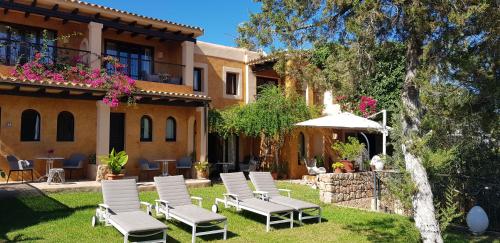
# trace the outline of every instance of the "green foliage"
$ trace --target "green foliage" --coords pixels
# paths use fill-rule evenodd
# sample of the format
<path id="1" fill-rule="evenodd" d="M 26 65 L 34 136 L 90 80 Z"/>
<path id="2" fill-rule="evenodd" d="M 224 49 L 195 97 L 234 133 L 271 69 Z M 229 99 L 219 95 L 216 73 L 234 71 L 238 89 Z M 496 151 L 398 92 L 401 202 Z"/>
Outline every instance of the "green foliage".
<path id="1" fill-rule="evenodd" d="M 440 228 L 442 232 L 445 232 L 449 225 L 455 220 L 463 216 L 463 213 L 459 211 L 459 203 L 457 200 L 459 194 L 457 190 L 450 184 L 449 184 L 444 192 L 445 198 L 444 204 L 438 201 L 435 203 L 437 211 L 437 217 L 440 222 Z"/>
<path id="2" fill-rule="evenodd" d="M 107 164 L 113 174 L 120 174 L 121 170 L 123 167 L 128 161 L 128 156 L 125 151 L 122 151 L 118 153 L 115 153 L 114 147 L 109 155 L 105 155 L 99 156 L 100 161 L 105 164 Z"/>
<path id="3" fill-rule="evenodd" d="M 272 138 L 277 138 L 287 133 L 292 129 L 294 124 L 311 118 L 317 111 L 312 108 L 307 107 L 303 98 L 294 95 L 286 96 L 281 87 L 269 85 L 263 88 L 257 100 L 250 104 L 243 106 L 234 106 L 221 111 L 212 109 L 209 113 L 209 127 L 211 132 L 215 132 L 225 136 L 232 134 L 242 133 L 248 136 L 258 137 L 262 135 Z"/>
<path id="4" fill-rule="evenodd" d="M 210 164 L 206 161 L 201 161 L 196 163 L 195 162 L 194 166 L 197 171 L 206 171 L 208 169 L 209 165 Z"/>
<path id="5" fill-rule="evenodd" d="M 337 142 L 331 146 L 333 150 L 338 152 L 341 158 L 344 158 L 348 160 L 353 161 L 357 158 L 359 157 L 365 147 L 365 145 L 361 143 L 360 143 L 358 139 L 354 137 L 348 137 L 348 142 Z"/>
<path id="6" fill-rule="evenodd" d="M 338 169 L 336 168 L 343 169 L 344 168 L 344 164 L 340 162 L 336 162 L 332 165 L 333 169 Z"/>

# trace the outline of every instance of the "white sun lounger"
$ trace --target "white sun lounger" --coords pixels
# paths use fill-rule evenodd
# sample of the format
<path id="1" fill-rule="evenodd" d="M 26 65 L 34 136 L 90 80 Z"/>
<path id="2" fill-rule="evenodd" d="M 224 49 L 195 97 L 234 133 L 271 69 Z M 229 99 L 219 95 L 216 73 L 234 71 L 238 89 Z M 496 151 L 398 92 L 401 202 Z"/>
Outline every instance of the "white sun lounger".
<path id="1" fill-rule="evenodd" d="M 172 218 L 189 225 L 192 227 L 192 242 L 194 243 L 197 236 L 221 233 L 223 234 L 223 239 L 226 240 L 227 234 L 227 219 L 226 217 L 203 208 L 201 204 L 203 198 L 197 197 L 190 197 L 182 174 L 177 176 L 154 177 L 157 191 L 159 195 L 160 199 L 156 200 L 156 215 L 164 215 L 168 219 Z M 196 232 L 198 228 L 212 228 L 217 227 L 215 230 Z M 198 206 L 192 204 L 191 199 L 198 200 Z M 221 230 L 220 224 L 224 224 Z"/>
<path id="2" fill-rule="evenodd" d="M 249 176 L 256 189 L 261 195 L 261 199 L 274 203 L 287 206 L 295 209 L 299 214 L 299 221 L 301 225 L 303 220 L 308 219 L 317 218 L 320 223 L 321 221 L 321 207 L 315 204 L 291 198 L 290 199 L 290 194 L 291 190 L 283 189 L 278 189 L 275 184 L 274 180 L 269 172 L 250 172 Z M 288 193 L 288 197 L 280 195 L 280 190 Z M 304 213 L 308 215 L 304 217 Z"/>
<path id="3" fill-rule="evenodd" d="M 257 199 L 254 195 L 259 193 L 257 192 L 252 192 L 248 185 L 246 180 L 242 172 L 236 172 L 234 173 L 221 173 L 220 175 L 227 191 L 224 195 L 224 199 L 216 198 L 215 201 L 216 205 L 223 203 L 226 208 L 235 207 L 237 211 L 244 210 L 256 213 L 261 215 L 266 216 L 266 231 L 269 232 L 271 224 L 289 223 L 291 228 L 293 228 L 293 208 Z M 279 218 L 273 221 L 272 218 Z"/>
<path id="4" fill-rule="evenodd" d="M 136 182 L 134 179 L 126 179 L 122 180 L 105 180 L 101 181 L 103 198 L 104 203 L 100 204 L 96 210 L 96 214 L 92 219 L 92 225 L 95 226 L 97 222 L 104 222 L 106 226 L 114 226 L 118 231 L 124 235 L 124 242 L 127 243 L 130 236 L 131 237 L 144 238 L 162 234 L 162 239 L 142 241 L 140 242 L 166 242 L 167 233 L 167 229 L 166 225 L 151 216 L 151 204 L 144 202 L 140 202 Z M 146 206 L 147 212 L 141 210 L 141 204 Z"/>

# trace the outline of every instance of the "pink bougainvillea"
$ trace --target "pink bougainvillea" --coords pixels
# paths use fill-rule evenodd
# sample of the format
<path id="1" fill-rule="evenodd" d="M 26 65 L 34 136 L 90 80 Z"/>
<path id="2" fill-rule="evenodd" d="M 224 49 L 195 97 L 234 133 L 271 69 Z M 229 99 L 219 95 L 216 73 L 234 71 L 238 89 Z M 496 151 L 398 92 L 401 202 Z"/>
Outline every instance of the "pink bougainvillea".
<path id="1" fill-rule="evenodd" d="M 377 100 L 374 99 L 374 98 L 366 96 L 362 96 L 360 102 L 358 106 L 359 110 L 363 115 L 365 117 L 367 117 L 375 113 L 376 111 Z"/>
<path id="2" fill-rule="evenodd" d="M 337 103 L 341 106 L 341 110 L 349 112 L 367 117 L 377 112 L 377 100 L 372 97 L 366 96 L 362 96 L 358 99 L 357 97 L 351 96 L 347 96 L 343 95 L 341 96 L 337 96 L 336 99 Z"/>
<path id="3" fill-rule="evenodd" d="M 104 68 L 96 68 L 91 70 L 86 66 L 79 62 L 74 65 L 55 65 L 52 63 L 47 63 L 42 61 L 44 57 L 42 53 L 36 53 L 33 60 L 21 65 L 20 63 L 13 69 L 11 74 L 15 77 L 20 79 L 40 82 L 46 79 L 50 79 L 58 83 L 68 82 L 73 83 L 87 84 L 94 88 L 100 88 L 107 92 L 102 101 L 111 107 L 117 107 L 124 96 L 129 104 L 134 103 L 137 99 L 133 96 L 136 89 L 136 81 L 123 73 L 124 66 L 115 59 L 111 57 L 104 57 L 103 60 L 107 63 L 109 68 L 113 69 L 112 75 Z M 81 60 L 81 58 L 74 58 L 74 60 Z"/>

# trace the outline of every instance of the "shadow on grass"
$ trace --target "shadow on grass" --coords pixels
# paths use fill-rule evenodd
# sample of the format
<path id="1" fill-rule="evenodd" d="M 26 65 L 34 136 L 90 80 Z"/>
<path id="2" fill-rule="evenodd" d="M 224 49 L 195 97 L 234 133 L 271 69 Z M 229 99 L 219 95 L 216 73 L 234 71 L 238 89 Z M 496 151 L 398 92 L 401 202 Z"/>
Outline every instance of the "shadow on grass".
<path id="1" fill-rule="evenodd" d="M 365 222 L 361 222 L 354 224 L 350 224 L 342 227 L 345 229 L 358 234 L 367 236 L 367 239 L 372 242 L 418 242 L 419 237 L 412 229 L 412 225 L 404 224 L 395 219 L 391 218 L 379 218 L 381 219 L 376 219 Z"/>
<path id="2" fill-rule="evenodd" d="M 190 235 L 192 234 L 192 230 L 191 226 L 188 225 L 179 221 L 173 220 L 168 220 L 162 219 L 162 221 L 169 225 L 169 224 L 174 225 L 184 231 L 188 234 Z M 213 234 L 209 235 L 199 236 L 196 238 L 200 238 L 205 241 L 222 240 L 223 236 L 222 232 L 217 234 Z M 227 239 L 230 239 L 238 236 L 238 234 L 236 234 L 228 229 L 227 234 Z M 199 234 L 200 231 L 201 232 L 211 230 L 215 230 L 216 228 L 217 227 L 206 228 L 206 230 L 203 228 L 197 228 Z M 172 240 L 175 242 L 181 242 L 169 236 L 169 238 L 168 242 L 172 242 Z M 216 229 L 222 229 L 222 227 L 220 227 Z M 230 227 L 229 223 L 227 227 Z"/>
<path id="3" fill-rule="evenodd" d="M 66 217 L 79 210 L 84 210 L 89 207 L 71 208 L 48 196 L 39 191 L 40 195 L 36 196 L 20 197 L 8 197 L 0 199 L 0 207 L 1 211 L 0 224 L 0 241 L 4 240 L 7 242 L 32 241 L 39 240 L 50 240 L 39 237 L 30 237 L 23 234 L 22 233 L 16 234 L 8 238 L 7 233 L 35 225 L 43 222 L 55 220 Z M 39 190 L 33 187 L 32 190 Z"/>

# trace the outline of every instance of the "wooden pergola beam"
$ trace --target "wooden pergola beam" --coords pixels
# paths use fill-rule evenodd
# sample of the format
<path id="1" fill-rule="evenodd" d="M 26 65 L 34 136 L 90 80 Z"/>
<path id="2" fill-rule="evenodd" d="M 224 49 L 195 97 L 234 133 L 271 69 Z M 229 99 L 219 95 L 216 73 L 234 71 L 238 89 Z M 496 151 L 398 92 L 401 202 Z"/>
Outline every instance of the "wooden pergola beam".
<path id="1" fill-rule="evenodd" d="M 12 1 L 0 1 L 0 8 L 18 11 L 33 14 L 45 16 L 49 16 L 49 18 L 54 18 L 63 19 L 64 24 L 71 21 L 87 23 L 92 22 L 97 22 L 103 24 L 103 27 L 126 31 L 131 33 L 136 32 L 143 35 L 159 38 L 163 38 L 167 40 L 196 42 L 196 39 L 187 35 L 181 35 L 181 31 L 173 32 L 156 30 L 152 28 L 145 28 L 137 26 L 130 26 L 126 23 L 119 22 L 122 19 L 116 18 L 113 20 L 101 18 L 96 19 L 95 16 L 85 16 L 77 13 L 75 14 L 38 6 L 33 6 L 19 3 Z"/>

